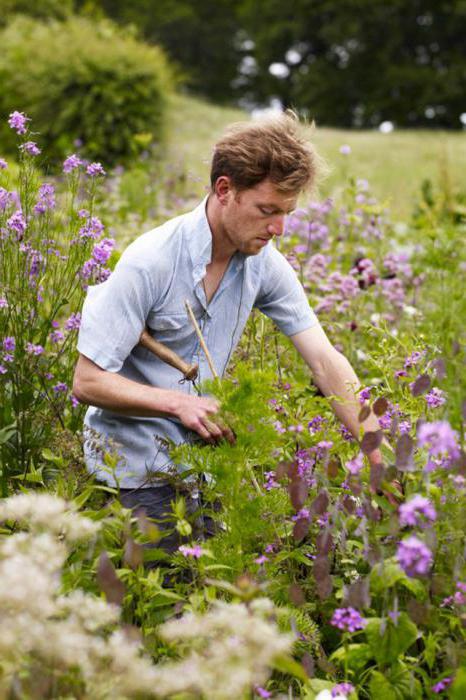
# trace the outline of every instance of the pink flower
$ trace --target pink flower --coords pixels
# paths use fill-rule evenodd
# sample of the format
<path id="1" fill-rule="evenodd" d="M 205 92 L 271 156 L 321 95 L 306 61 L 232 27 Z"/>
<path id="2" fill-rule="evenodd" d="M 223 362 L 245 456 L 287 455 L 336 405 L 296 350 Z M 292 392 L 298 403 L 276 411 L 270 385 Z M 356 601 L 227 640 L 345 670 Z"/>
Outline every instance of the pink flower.
<path id="1" fill-rule="evenodd" d="M 195 545 L 191 547 L 186 545 L 182 545 L 177 549 L 182 555 L 186 557 L 190 557 L 198 559 L 206 552 L 202 549 L 200 545 Z"/>

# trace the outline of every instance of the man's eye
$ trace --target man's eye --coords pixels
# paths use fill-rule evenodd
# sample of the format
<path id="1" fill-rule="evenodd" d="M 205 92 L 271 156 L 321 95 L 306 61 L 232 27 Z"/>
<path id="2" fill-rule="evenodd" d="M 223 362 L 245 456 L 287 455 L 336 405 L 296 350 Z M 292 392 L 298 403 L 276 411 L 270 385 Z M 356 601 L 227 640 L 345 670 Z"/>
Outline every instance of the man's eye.
<path id="1" fill-rule="evenodd" d="M 273 215 L 274 212 L 272 210 L 261 207 L 259 208 L 261 212 L 261 213 L 267 216 L 269 216 Z"/>

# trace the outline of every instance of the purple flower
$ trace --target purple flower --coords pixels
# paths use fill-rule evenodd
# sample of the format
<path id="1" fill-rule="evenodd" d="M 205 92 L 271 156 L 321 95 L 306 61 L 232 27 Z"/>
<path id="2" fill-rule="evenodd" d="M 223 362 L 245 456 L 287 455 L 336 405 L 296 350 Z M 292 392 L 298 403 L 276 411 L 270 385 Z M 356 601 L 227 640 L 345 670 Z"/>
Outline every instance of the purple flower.
<path id="1" fill-rule="evenodd" d="M 29 354 L 37 356 L 43 354 L 44 350 L 44 349 L 41 345 L 28 342 L 26 346 L 26 352 Z"/>
<path id="2" fill-rule="evenodd" d="M 0 308 L 8 308 L 8 306 L 9 306 L 7 301 L 6 298 L 2 297 L 0 297 Z"/>
<path id="3" fill-rule="evenodd" d="M 78 311 L 77 313 L 72 313 L 65 323 L 65 329 L 69 331 L 78 330 L 79 330 L 81 322 L 81 315 Z"/>
<path id="4" fill-rule="evenodd" d="M 362 470 L 364 465 L 363 460 L 363 454 L 359 453 L 357 456 L 352 459 L 347 461 L 345 465 L 349 472 L 353 475 L 357 475 Z"/>
<path id="5" fill-rule="evenodd" d="M 333 687 L 331 691 L 331 695 L 333 698 L 339 695 L 347 696 L 354 692 L 355 690 L 354 686 L 348 682 L 344 682 L 338 684 Z"/>
<path id="6" fill-rule="evenodd" d="M 7 373 L 7 369 L 1 364 L 0 365 L 0 375 L 2 375 Z"/>
<path id="7" fill-rule="evenodd" d="M 91 217 L 81 229 L 80 227 L 79 234 L 81 238 L 90 238 L 95 240 L 100 237 L 103 232 L 105 227 L 98 217 Z"/>
<path id="8" fill-rule="evenodd" d="M 265 479 L 265 489 L 268 491 L 279 487 L 279 483 L 275 480 L 276 475 L 274 471 L 268 471 L 264 473 Z"/>
<path id="9" fill-rule="evenodd" d="M 26 222 L 23 215 L 21 210 L 17 210 L 6 222 L 8 228 L 16 233 L 19 239 L 21 239 L 26 229 Z"/>
<path id="10" fill-rule="evenodd" d="M 49 210 L 54 208 L 56 204 L 55 197 L 55 190 L 53 185 L 45 183 L 40 186 L 38 194 L 38 200 L 34 208 L 34 212 L 37 214 L 42 214 Z"/>
<path id="11" fill-rule="evenodd" d="M 75 407 L 79 406 L 79 401 L 75 396 L 71 394 L 70 396 L 70 400 L 72 407 L 73 408 L 77 408 Z"/>
<path id="12" fill-rule="evenodd" d="M 3 360 L 6 362 L 13 362 L 14 360 L 14 356 L 10 353 L 5 353 L 3 356 Z"/>
<path id="13" fill-rule="evenodd" d="M 426 395 L 425 398 L 427 405 L 431 408 L 436 408 L 441 406 L 446 403 L 446 399 L 443 391 L 437 387 L 433 387 Z"/>
<path id="14" fill-rule="evenodd" d="M 419 363 L 419 362 L 423 357 L 425 355 L 425 351 L 413 351 L 405 360 L 404 365 L 405 369 L 407 369 Z"/>
<path id="15" fill-rule="evenodd" d="M 410 577 L 426 575 L 429 571 L 431 567 L 433 559 L 432 553 L 425 543 L 415 536 L 411 536 L 399 542 L 396 556 L 399 564 L 406 574 Z"/>
<path id="16" fill-rule="evenodd" d="M 340 154 L 347 156 L 348 155 L 351 153 L 351 148 L 349 145 L 345 144 L 341 146 L 340 146 L 339 150 Z"/>
<path id="17" fill-rule="evenodd" d="M 55 330 L 49 336 L 52 343 L 57 344 L 63 341 L 64 340 L 64 336 L 63 332 L 59 330 Z"/>
<path id="18" fill-rule="evenodd" d="M 459 455 L 459 449 L 457 441 L 457 435 L 450 425 L 447 421 L 435 421 L 437 422 L 424 423 L 419 427 L 417 437 L 419 447 L 427 447 L 428 451 L 431 456 L 439 456 L 443 453 L 448 453 L 455 460 Z"/>
<path id="19" fill-rule="evenodd" d="M 318 415 L 311 419 L 308 423 L 308 428 L 310 433 L 314 434 L 318 432 L 322 426 L 326 421 L 327 420 L 323 417 L 319 415 Z"/>
<path id="20" fill-rule="evenodd" d="M 351 633 L 364 628 L 367 622 L 357 610 L 351 607 L 341 608 L 336 609 L 330 622 L 331 625 L 343 631 L 347 631 Z"/>
<path id="21" fill-rule="evenodd" d="M 195 545 L 191 547 L 186 545 L 182 545 L 177 549 L 182 555 L 186 557 L 199 558 L 206 552 L 202 549 L 200 545 Z"/>
<path id="22" fill-rule="evenodd" d="M 18 134 L 22 135 L 26 133 L 27 129 L 27 122 L 29 119 L 23 112 L 13 111 L 9 116 L 8 123 L 10 127 L 15 130 Z"/>
<path id="23" fill-rule="evenodd" d="M 4 338 L 3 343 L 3 349 L 8 352 L 12 352 L 15 350 L 16 346 L 15 338 L 11 336 L 8 336 Z"/>
<path id="24" fill-rule="evenodd" d="M 256 695 L 257 695 L 261 698 L 269 698 L 273 695 L 270 692 L 263 688 L 259 686 L 256 686 L 254 690 L 255 690 Z"/>
<path id="25" fill-rule="evenodd" d="M 83 164 L 83 162 L 76 154 L 72 154 L 66 158 L 63 164 L 63 172 L 68 174 Z"/>
<path id="26" fill-rule="evenodd" d="M 92 177 L 98 176 L 100 175 L 104 176 L 106 174 L 100 162 L 96 162 L 89 164 L 86 169 L 87 174 Z"/>
<path id="27" fill-rule="evenodd" d="M 266 562 L 269 561 L 268 557 L 264 555 L 260 555 L 260 556 L 255 559 L 254 558 L 254 563 L 259 564 L 257 565 L 262 565 Z"/>
<path id="28" fill-rule="evenodd" d="M 0 158 L 0 170 L 3 170 L 7 168 L 8 166 L 7 162 L 2 158 Z"/>
<path id="29" fill-rule="evenodd" d="M 432 686 L 431 691 L 437 694 L 441 694 L 444 690 L 450 686 L 454 678 L 450 677 L 446 677 Z"/>
<path id="30" fill-rule="evenodd" d="M 67 392 L 68 388 L 67 384 L 63 382 L 60 382 L 55 385 L 52 388 L 55 393 L 58 394 Z"/>
<path id="31" fill-rule="evenodd" d="M 424 516 L 425 519 L 434 522 L 437 516 L 435 509 L 431 502 L 426 498 L 420 495 L 416 495 L 407 502 L 399 506 L 399 521 L 401 526 L 415 526 L 423 524 L 420 516 Z"/>
<path id="32" fill-rule="evenodd" d="M 365 401 L 369 400 L 372 387 L 366 387 L 359 392 L 359 403 L 363 405 Z"/>
<path id="33" fill-rule="evenodd" d="M 41 150 L 34 141 L 28 141 L 23 144 L 20 147 L 21 150 L 26 152 L 27 153 L 32 156 L 36 156 L 41 154 Z"/>
<path id="34" fill-rule="evenodd" d="M 103 265 L 107 262 L 111 255 L 113 249 L 115 245 L 115 239 L 105 238 L 95 245 L 93 249 L 92 256 L 93 258 L 98 264 Z"/>
<path id="35" fill-rule="evenodd" d="M 310 512 L 308 508 L 301 508 L 292 518 L 293 521 L 304 520 L 309 520 L 310 518 Z"/>

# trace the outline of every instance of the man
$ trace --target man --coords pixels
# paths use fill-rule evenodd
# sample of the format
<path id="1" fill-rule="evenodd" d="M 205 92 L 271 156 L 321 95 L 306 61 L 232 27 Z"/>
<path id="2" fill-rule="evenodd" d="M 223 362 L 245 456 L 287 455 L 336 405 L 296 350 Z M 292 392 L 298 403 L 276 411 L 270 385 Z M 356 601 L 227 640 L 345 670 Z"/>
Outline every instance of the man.
<path id="1" fill-rule="evenodd" d="M 86 460 L 89 468 L 109 480 L 95 436 L 100 436 L 118 449 L 116 472 L 125 506 L 144 506 L 152 518 L 167 513 L 176 492 L 164 475 L 172 466 L 163 440 L 168 438 L 176 443 L 191 439 L 196 434 L 210 444 L 222 439 L 234 441 L 234 434 L 216 416 L 219 406 L 213 398 L 197 396 L 190 383 L 179 384 L 181 374 L 137 344 L 145 325 L 154 337 L 174 350 L 188 363 L 199 363 L 200 381 L 212 376 L 183 303 L 190 301 L 219 375 L 223 374 L 253 307 L 268 315 L 291 340 L 308 365 L 321 392 L 334 396 L 333 410 L 355 437 L 359 437 L 358 406 L 354 393 L 359 381 L 347 360 L 331 344 L 311 308 L 293 269 L 271 242 L 283 234 L 286 215 L 296 207 L 299 194 L 314 183 L 319 158 L 300 134 L 296 117 L 288 113 L 282 117 L 236 125 L 216 144 L 211 165 L 211 192 L 197 208 L 139 237 L 126 249 L 108 281 L 90 289 L 84 307 L 78 345 L 80 355 L 75 374 L 73 392 L 80 401 L 91 405 L 86 415 Z M 364 423 L 365 430 L 378 430 L 376 419 L 372 417 Z M 172 536 L 163 545 L 172 552 L 179 541 Z M 381 460 L 377 450 L 370 456 L 373 462 Z"/>

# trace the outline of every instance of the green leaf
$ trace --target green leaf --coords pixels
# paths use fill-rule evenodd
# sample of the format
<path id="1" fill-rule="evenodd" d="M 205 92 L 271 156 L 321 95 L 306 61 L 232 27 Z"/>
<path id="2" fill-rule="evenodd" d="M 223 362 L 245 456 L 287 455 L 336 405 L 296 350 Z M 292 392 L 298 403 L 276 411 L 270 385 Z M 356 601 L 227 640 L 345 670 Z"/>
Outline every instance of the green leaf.
<path id="1" fill-rule="evenodd" d="M 373 657 L 373 653 L 368 644 L 361 643 L 363 644 L 349 644 L 346 650 L 344 646 L 339 647 L 331 656 L 329 660 L 335 661 L 343 665 L 346 657 L 348 666 L 352 670 L 357 671 L 361 670 Z"/>
<path id="2" fill-rule="evenodd" d="M 466 696 L 466 668 L 464 667 L 458 670 L 455 680 L 450 691 L 449 696 L 450 700 L 463 700 Z"/>
<path id="3" fill-rule="evenodd" d="M 13 423 L 7 426 L 6 426 L 0 430 L 0 445 L 7 443 L 13 435 L 17 432 L 16 423 Z"/>
<path id="4" fill-rule="evenodd" d="M 371 676 L 370 687 L 371 697 L 380 700 L 421 700 L 422 696 L 421 686 L 419 682 L 407 668 L 400 662 L 395 664 L 383 674 L 374 670 Z"/>
<path id="5" fill-rule="evenodd" d="M 300 680 L 304 683 L 308 683 L 309 679 L 302 665 L 295 660 L 291 657 L 286 655 L 281 655 L 278 657 L 276 657 L 272 665 L 274 669 L 275 669 L 283 673 L 291 675 L 296 678 Z"/>
<path id="6" fill-rule="evenodd" d="M 425 600 L 427 596 L 426 588 L 424 584 L 421 580 L 412 578 L 405 576 L 399 580 L 399 584 L 408 590 L 419 600 Z"/>
<path id="7" fill-rule="evenodd" d="M 416 640 L 418 636 L 418 631 L 416 626 L 410 619 L 406 613 L 400 613 L 396 626 L 391 619 L 385 619 L 383 628 L 382 621 L 378 618 L 374 618 L 369 621 L 365 629 L 366 638 L 374 657 L 381 666 L 395 662 Z"/>
<path id="8" fill-rule="evenodd" d="M 370 577 L 371 591 L 376 594 L 379 594 L 388 589 L 393 587 L 398 582 L 407 577 L 403 570 L 399 566 L 394 559 L 387 559 L 374 567 L 371 572 Z"/>
<path id="9" fill-rule="evenodd" d="M 62 457 L 54 454 L 49 448 L 44 448 L 42 451 L 42 455 L 43 459 L 49 462 L 51 462 L 58 466 L 64 466 L 64 461 Z"/>

